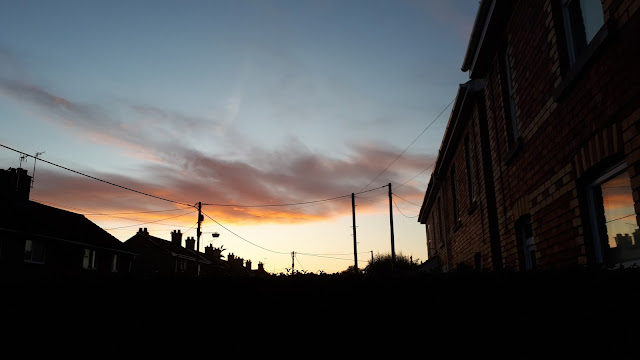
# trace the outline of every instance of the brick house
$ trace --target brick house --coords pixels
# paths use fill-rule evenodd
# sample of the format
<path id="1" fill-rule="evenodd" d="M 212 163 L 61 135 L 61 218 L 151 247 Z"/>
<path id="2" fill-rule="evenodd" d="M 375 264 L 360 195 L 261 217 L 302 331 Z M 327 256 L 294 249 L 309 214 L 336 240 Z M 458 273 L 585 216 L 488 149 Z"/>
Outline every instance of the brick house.
<path id="1" fill-rule="evenodd" d="M 29 200 L 31 178 L 24 169 L 0 170 L 0 274 L 6 280 L 17 279 L 63 280 L 78 279 L 97 279 L 129 277 L 136 254 L 117 239 L 82 215 L 42 204 Z"/>
<path id="2" fill-rule="evenodd" d="M 460 88 L 418 219 L 426 225 L 429 256 L 445 270 L 467 265 L 485 269 L 543 269 L 582 266 L 628 266 L 640 259 L 639 217 L 640 209 L 640 48 L 637 36 L 640 32 L 640 1 L 584 1 L 547 0 L 543 1 L 481 1 L 462 67 L 472 79 Z M 473 211 L 466 194 L 468 173 L 465 158 L 467 141 L 475 158 L 477 209 Z M 472 88 L 475 93 L 472 98 L 467 97 Z"/>

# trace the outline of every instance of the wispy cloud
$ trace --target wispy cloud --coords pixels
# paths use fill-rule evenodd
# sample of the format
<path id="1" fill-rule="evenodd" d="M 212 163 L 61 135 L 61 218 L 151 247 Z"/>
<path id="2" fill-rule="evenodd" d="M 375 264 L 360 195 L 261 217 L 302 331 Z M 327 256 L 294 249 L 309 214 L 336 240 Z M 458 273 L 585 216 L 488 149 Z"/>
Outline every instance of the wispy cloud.
<path id="1" fill-rule="evenodd" d="M 298 203 L 343 196 L 360 190 L 397 157 L 401 149 L 379 143 L 347 145 L 347 152 L 338 157 L 312 151 L 294 137 L 277 149 L 267 149 L 251 143 L 232 126 L 233 119 L 214 119 L 184 114 L 157 106 L 129 103 L 125 100 L 117 101 L 124 111 L 116 111 L 102 104 L 91 104 L 76 100 L 25 80 L 0 76 L 0 95 L 13 100 L 42 119 L 73 130 L 79 136 L 92 138 L 138 154 L 152 155 L 157 161 L 148 164 L 133 174 L 104 173 L 91 175 L 144 192 L 187 203 L 203 202 L 219 204 L 235 204 L 235 207 L 210 207 L 210 214 L 226 221 L 308 221 L 329 218 L 349 211 L 350 204 L 348 200 L 278 208 L 243 207 L 242 205 Z M 41 200 L 97 211 L 149 210 L 164 205 L 156 199 L 147 197 L 70 173 L 63 172 L 42 166 L 34 193 Z M 369 188 L 392 182 L 401 183 L 423 170 L 434 160 L 427 156 L 406 153 Z M 190 143 L 193 138 L 215 135 L 236 149 L 240 156 L 233 157 L 209 153 Z M 407 198 L 420 197 L 424 188 L 416 187 L 409 183 L 403 189 Z M 228 116 L 235 117 L 240 107 L 240 98 L 232 98 L 228 104 Z M 361 205 L 360 211 L 369 211 L 374 207 L 365 203 Z M 146 182 L 135 177 L 145 173 Z M 240 85 L 237 96 L 242 94 Z"/>

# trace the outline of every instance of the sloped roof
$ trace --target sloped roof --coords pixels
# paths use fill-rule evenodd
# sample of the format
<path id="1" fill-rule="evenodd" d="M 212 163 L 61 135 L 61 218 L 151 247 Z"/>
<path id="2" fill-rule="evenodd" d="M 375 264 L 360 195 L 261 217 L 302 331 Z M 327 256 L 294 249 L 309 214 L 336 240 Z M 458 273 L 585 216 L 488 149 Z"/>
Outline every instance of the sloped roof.
<path id="1" fill-rule="evenodd" d="M 88 219 L 83 215 L 31 201 L 9 201 L 0 205 L 0 228 L 5 230 L 25 233 L 44 238 L 48 238 L 117 251 L 133 253 L 127 246 L 103 229 Z"/>
<path id="2" fill-rule="evenodd" d="M 169 255 L 191 259 L 195 261 L 196 259 L 196 251 L 191 250 L 183 247 L 172 242 L 164 239 L 153 236 L 145 232 L 138 232 L 131 238 L 126 241 L 125 240 L 125 244 L 132 239 L 136 237 L 140 237 L 154 244 L 164 251 Z M 199 252 L 200 258 L 199 262 L 207 263 L 207 264 L 212 262 L 206 258 L 203 253 Z"/>

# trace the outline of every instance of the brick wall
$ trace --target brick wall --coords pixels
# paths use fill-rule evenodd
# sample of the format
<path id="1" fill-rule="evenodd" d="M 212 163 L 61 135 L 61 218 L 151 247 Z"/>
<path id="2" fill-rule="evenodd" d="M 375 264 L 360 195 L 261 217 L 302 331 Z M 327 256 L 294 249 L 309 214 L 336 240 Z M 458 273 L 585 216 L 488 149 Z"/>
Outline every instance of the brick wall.
<path id="1" fill-rule="evenodd" d="M 508 12 L 497 13 L 508 18 L 505 22 L 495 21 L 501 27 L 482 43 L 489 51 L 481 52 L 484 65 L 472 73 L 484 79 L 483 106 L 475 105 L 458 137 L 451 138 L 451 158 L 441 165 L 436 194 L 443 203 L 447 246 L 438 249 L 439 255 L 452 270 L 461 264 L 472 266 L 475 254 L 480 253 L 483 268 L 493 268 L 491 241 L 499 241 L 498 256 L 504 269 L 523 269 L 523 244 L 518 240 L 516 222 L 520 219 L 528 219 L 535 244 L 535 263 L 540 268 L 563 268 L 594 263 L 594 253 L 589 212 L 585 198 L 585 186 L 596 173 L 624 159 L 630 177 L 636 214 L 640 213 L 640 59 L 640 43 L 636 37 L 640 32 L 640 1 L 622 0 L 603 0 L 603 12 L 605 24 L 584 51 L 570 62 L 561 2 L 557 0 L 515 2 Z M 472 140 L 477 173 L 474 178 L 478 195 L 478 207 L 471 211 L 467 193 L 464 139 L 467 133 Z M 457 174 L 460 215 L 459 227 L 452 217 L 450 168 L 455 165 Z M 518 138 L 511 136 L 512 122 L 505 74 L 510 74 Z M 435 202 L 429 216 L 436 237 L 440 235 Z"/>
<path id="2" fill-rule="evenodd" d="M 576 76 L 575 69 L 563 68 L 564 30 L 559 22 L 557 2 L 549 1 L 518 1 L 505 28 L 506 51 L 510 59 L 518 125 L 522 146 L 511 159 L 506 159 L 512 147 L 507 140 L 507 119 L 504 113 L 500 64 L 497 53 L 486 75 L 487 111 L 498 213 L 503 260 L 506 268 L 520 268 L 520 260 L 514 225 L 519 216 L 529 214 L 536 244 L 537 262 L 543 268 L 568 266 L 587 263 L 583 223 L 585 218 L 580 206 L 580 190 L 577 184 L 584 172 L 618 153 L 625 153 L 634 184 L 634 199 L 637 205 L 640 198 L 637 193 L 640 182 L 638 162 L 640 140 L 638 136 L 638 65 L 639 61 L 637 40 L 633 34 L 638 34 L 637 2 L 629 1 L 605 2 L 606 19 L 610 21 L 609 35 Z M 557 89 L 564 89 L 559 97 Z"/>
<path id="3" fill-rule="evenodd" d="M 484 118 L 483 110 L 475 104 L 463 119 L 458 120 L 465 125 L 458 129 L 457 138 L 462 139 L 452 144 L 450 160 L 440 169 L 437 190 L 432 196 L 440 201 L 443 210 L 444 224 L 441 234 L 439 215 L 440 211 L 438 201 L 434 201 L 426 222 L 434 236 L 434 251 L 429 256 L 438 255 L 445 270 L 461 268 L 476 268 L 477 264 L 482 269 L 492 269 L 491 245 L 489 238 L 489 226 L 486 207 L 487 199 L 485 191 L 485 177 L 482 162 L 482 148 L 479 136 L 479 121 Z M 451 184 L 451 170 L 455 166 L 456 172 L 456 180 L 458 196 L 459 222 L 454 217 Z M 465 138 L 468 138 L 469 150 L 472 159 L 470 175 L 467 168 L 465 145 Z M 471 176 L 475 196 L 473 202 L 469 193 L 468 176 Z M 479 255 L 479 264 L 476 262 Z"/>

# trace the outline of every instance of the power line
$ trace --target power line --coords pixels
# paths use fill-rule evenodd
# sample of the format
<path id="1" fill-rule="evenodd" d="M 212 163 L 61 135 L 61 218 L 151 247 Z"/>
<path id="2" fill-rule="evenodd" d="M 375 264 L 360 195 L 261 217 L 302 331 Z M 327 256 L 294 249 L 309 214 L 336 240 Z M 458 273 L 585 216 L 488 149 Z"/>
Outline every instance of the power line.
<path id="1" fill-rule="evenodd" d="M 438 115 L 434 120 L 429 123 L 425 129 L 402 151 L 388 166 L 384 169 L 372 180 L 361 190 L 365 189 L 381 176 L 385 172 L 412 146 L 435 122 L 446 110 L 455 100 L 455 97 Z"/>
<path id="2" fill-rule="evenodd" d="M 254 243 L 234 232 L 204 212 L 202 214 L 235 236 L 244 241 L 254 246 L 266 251 L 278 254 L 289 255 L 289 252 L 285 252 L 269 249 Z M 295 252 L 296 255 L 312 256 L 331 259 L 352 261 L 352 259 L 341 258 L 319 254 L 307 253 L 299 252 Z M 347 254 L 350 255 L 352 254 Z"/>
<path id="3" fill-rule="evenodd" d="M 51 165 L 68 171 L 97 181 L 146 196 L 192 208 L 196 207 L 194 205 L 162 197 L 147 193 L 92 176 L 85 173 L 39 158 L 37 159 Z M 262 204 L 258 205 L 252 204 L 229 204 L 207 203 L 202 203 L 203 206 L 235 207 L 248 208 L 277 207 L 303 205 L 334 201 L 352 196 L 349 194 L 328 198 L 309 201 L 304 201 L 292 203 L 268 204 Z M 16 152 L 25 156 L 35 158 L 35 156 L 29 154 L 15 149 L 0 143 L 0 147 Z M 355 194 L 360 194 L 386 187 L 388 185 L 385 185 L 378 188 L 361 191 Z M 98 216 L 102 214 L 94 214 Z"/>
<path id="4" fill-rule="evenodd" d="M 397 189 L 405 185 L 431 168 L 435 165 L 435 161 L 428 166 L 428 167 L 424 169 L 416 175 L 411 178 L 410 179 L 395 187 Z"/>
<path id="5" fill-rule="evenodd" d="M 399 198 L 404 201 L 415 206 L 420 207 L 422 206 L 417 204 L 416 204 L 410 201 L 403 198 L 395 193 L 392 195 L 394 195 L 398 198 Z"/>
<path id="6" fill-rule="evenodd" d="M 398 206 L 394 198 L 393 201 L 393 202 L 396 207 L 401 214 L 405 217 L 408 218 L 416 218 L 418 215 L 413 216 L 409 216 L 403 213 L 401 209 Z"/>
<path id="7" fill-rule="evenodd" d="M 105 216 L 110 217 L 108 216 L 125 215 L 146 214 L 151 213 L 170 212 L 174 211 L 178 211 L 187 210 L 184 208 L 180 209 L 172 209 L 160 210 L 144 211 L 132 212 L 110 213 L 82 213 L 82 215 L 89 216 Z"/>
<path id="8" fill-rule="evenodd" d="M 112 213 L 91 213 L 84 209 L 69 206 L 41 200 L 35 198 L 34 202 L 49 205 L 53 205 L 60 208 L 65 209 L 70 209 L 74 210 L 76 214 L 87 216 L 105 216 L 117 219 L 125 220 L 130 221 L 135 221 L 139 222 L 144 220 L 139 219 L 135 219 L 119 216 L 115 216 L 121 214 L 133 214 L 131 215 L 139 214 L 156 213 L 160 212 L 175 211 L 180 211 L 191 210 L 187 208 L 166 210 L 150 211 L 134 212 Z"/>
<path id="9" fill-rule="evenodd" d="M 123 226 L 107 229 L 104 230 L 112 230 L 124 228 L 131 227 L 148 224 L 155 223 L 156 223 L 167 220 L 172 219 L 186 215 L 191 214 L 196 212 L 197 211 L 192 211 L 190 212 L 171 217 L 165 218 L 158 220 L 147 222 L 136 224 L 131 225 Z"/>
<path id="10" fill-rule="evenodd" d="M 91 179 L 98 181 L 126 190 L 150 197 L 165 201 L 182 205 L 194 207 L 192 205 L 177 201 L 154 195 L 137 190 L 127 187 L 105 180 L 86 174 L 52 162 L 39 158 L 38 160 L 57 167 Z M 26 156 L 30 157 L 35 158 L 35 156 L 23 152 L 2 144 L 0 144 L 0 147 L 2 147 Z"/>
<path id="11" fill-rule="evenodd" d="M 207 217 L 226 230 L 235 236 L 248 243 L 254 246 L 262 249 L 269 252 L 280 254 L 288 254 L 290 253 L 277 251 L 265 248 L 250 241 L 234 232 L 214 219 L 204 212 L 202 212 L 203 215 Z"/>

